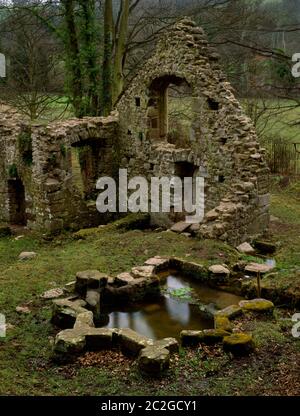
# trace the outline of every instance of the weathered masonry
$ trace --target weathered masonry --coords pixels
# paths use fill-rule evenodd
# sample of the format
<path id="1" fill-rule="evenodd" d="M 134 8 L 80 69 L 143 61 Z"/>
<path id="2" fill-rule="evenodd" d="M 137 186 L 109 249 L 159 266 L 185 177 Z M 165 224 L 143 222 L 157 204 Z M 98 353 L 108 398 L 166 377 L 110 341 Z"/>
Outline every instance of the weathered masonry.
<path id="1" fill-rule="evenodd" d="M 44 126 L 30 126 L 25 124 L 19 115 L 9 108 L 5 107 L 3 111 L 5 115 L 1 122 L 1 135 L 0 148 L 2 156 L 0 163 L 0 220 L 12 224 L 26 225 L 32 229 L 50 231 L 58 231 L 65 228 L 76 229 L 100 224 L 110 219 L 102 216 L 97 212 L 93 199 L 96 191 L 95 186 L 97 179 L 104 174 L 112 176 L 114 172 L 116 160 L 114 152 L 114 140 L 117 135 L 118 127 L 117 117 L 76 119 Z"/>
<path id="2" fill-rule="evenodd" d="M 9 109 L 2 111 L 0 147 L 3 157 L 0 163 L 0 216 L 2 221 L 25 223 L 31 228 L 55 230 L 100 224 L 108 220 L 96 212 L 94 200 L 96 180 L 101 176 L 115 176 L 119 168 L 127 168 L 131 177 L 136 175 L 148 177 L 156 176 L 203 177 L 205 181 L 205 220 L 195 228 L 201 237 L 216 238 L 236 243 L 263 232 L 269 221 L 269 172 L 265 159 L 265 150 L 260 147 L 252 122 L 244 113 L 220 67 L 217 54 L 209 45 L 202 29 L 197 27 L 190 20 L 184 19 L 164 33 L 153 56 L 138 74 L 117 105 L 117 111 L 107 118 L 93 118 L 75 119 L 45 126 L 33 126 L 29 128 L 19 116 Z M 152 223 L 168 227 L 184 218 L 177 213 L 152 214 Z"/>

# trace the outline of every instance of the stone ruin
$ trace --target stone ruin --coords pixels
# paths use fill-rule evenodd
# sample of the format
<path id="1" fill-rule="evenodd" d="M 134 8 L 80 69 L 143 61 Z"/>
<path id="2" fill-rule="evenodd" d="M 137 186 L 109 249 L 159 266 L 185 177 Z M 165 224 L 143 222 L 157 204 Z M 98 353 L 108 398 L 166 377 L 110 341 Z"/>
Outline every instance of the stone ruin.
<path id="1" fill-rule="evenodd" d="M 265 156 L 265 149 L 260 148 L 254 126 L 251 121 L 244 113 L 220 67 L 218 54 L 209 46 L 203 30 L 187 19 L 183 19 L 163 34 L 152 57 L 134 79 L 129 88 L 119 100 L 115 112 L 108 117 L 75 119 L 43 125 L 31 125 L 13 110 L 5 106 L 1 106 L 0 137 L 0 149 L 2 156 L 0 164 L 0 222 L 25 225 L 32 229 L 53 232 L 65 229 L 77 229 L 106 223 L 111 219 L 110 215 L 98 213 L 95 206 L 96 182 L 101 176 L 117 177 L 118 169 L 128 169 L 129 178 L 138 175 L 149 179 L 154 176 L 204 177 L 205 181 L 205 218 L 201 223 L 192 225 L 194 231 L 202 238 L 217 238 L 235 245 L 260 234 L 269 226 L 269 171 Z M 179 231 L 186 231 L 188 227 L 177 212 L 151 214 L 151 224 L 170 228 L 174 224 L 180 223 Z M 184 101 L 189 110 L 185 126 L 176 127 L 176 116 L 170 100 L 170 90 L 174 97 L 189 97 Z M 79 161 L 74 155 L 74 148 L 79 157 Z"/>
<path id="2" fill-rule="evenodd" d="M 252 334 L 248 332 L 242 332 L 236 319 L 249 313 L 273 317 L 274 304 L 266 299 L 243 300 L 237 305 L 231 305 L 224 309 L 210 312 L 212 320 L 212 328 L 203 330 L 187 330 L 181 331 L 177 338 L 167 338 L 155 340 L 136 332 L 129 328 L 104 328 L 109 322 L 109 306 L 129 305 L 149 301 L 153 301 L 162 295 L 161 291 L 167 271 L 174 268 L 190 278 L 203 282 L 209 281 L 211 285 L 217 287 L 226 285 L 230 279 L 231 272 L 223 267 L 215 266 L 208 268 L 200 264 L 193 263 L 173 257 L 167 258 L 157 256 L 146 261 L 144 265 L 132 268 L 130 272 L 122 273 L 115 277 L 109 276 L 96 270 L 90 270 L 76 273 L 76 281 L 67 284 L 63 290 L 57 289 L 47 292 L 42 296 L 46 300 L 53 299 L 52 322 L 60 330 L 54 340 L 52 357 L 55 362 L 62 363 L 73 362 L 81 354 L 106 350 L 119 350 L 126 355 L 137 359 L 138 368 L 142 374 L 154 376 L 160 375 L 170 367 L 170 356 L 179 352 L 179 339 L 182 347 L 196 347 L 200 345 L 212 345 L 219 344 L 223 345 L 224 351 L 229 352 L 236 356 L 248 355 L 256 349 Z M 62 297 L 68 292 L 68 298 L 57 298 L 58 295 Z"/>

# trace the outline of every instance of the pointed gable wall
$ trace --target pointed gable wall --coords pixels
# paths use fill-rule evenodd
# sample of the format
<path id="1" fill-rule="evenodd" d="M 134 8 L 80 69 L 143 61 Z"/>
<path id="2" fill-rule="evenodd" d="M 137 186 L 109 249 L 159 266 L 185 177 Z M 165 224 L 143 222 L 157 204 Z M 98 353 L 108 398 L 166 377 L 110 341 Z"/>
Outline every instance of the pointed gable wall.
<path id="1" fill-rule="evenodd" d="M 220 238 L 234 243 L 261 232 L 267 227 L 269 219 L 269 171 L 265 159 L 265 150 L 260 147 L 252 121 L 244 113 L 242 107 L 233 94 L 233 90 L 220 67 L 219 56 L 209 45 L 203 30 L 188 19 L 184 19 L 165 32 L 158 44 L 156 51 L 152 58 L 145 64 L 119 102 L 118 109 L 120 116 L 121 142 L 121 162 L 123 167 L 128 167 L 130 175 L 167 176 L 176 173 L 176 164 L 186 162 L 196 166 L 196 175 L 205 177 L 206 191 L 206 219 L 199 227 L 199 234 L 205 237 Z M 187 146 L 182 147 L 168 143 L 168 137 L 158 131 L 152 134 L 149 122 L 149 113 L 153 119 L 155 111 L 149 106 L 155 94 L 161 95 L 159 101 L 164 102 L 164 89 L 169 82 L 178 86 L 182 80 L 190 86 L 193 106 L 190 140 Z M 153 215 L 153 221 L 160 225 L 170 225 L 174 219 L 166 216 Z"/>

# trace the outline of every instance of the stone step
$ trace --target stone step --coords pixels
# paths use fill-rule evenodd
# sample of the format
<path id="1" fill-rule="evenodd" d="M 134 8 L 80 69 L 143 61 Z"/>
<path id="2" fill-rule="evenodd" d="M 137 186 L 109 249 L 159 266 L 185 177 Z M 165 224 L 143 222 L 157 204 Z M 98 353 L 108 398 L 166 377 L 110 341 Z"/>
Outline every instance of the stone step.
<path id="1" fill-rule="evenodd" d="M 183 221 L 182 221 L 173 225 L 170 229 L 172 232 L 179 233 L 179 234 L 183 233 L 188 230 L 191 226 L 191 224 Z"/>
<path id="2" fill-rule="evenodd" d="M 256 274 L 258 273 L 262 274 L 266 274 L 270 272 L 275 269 L 275 266 L 265 264 L 253 263 L 248 263 L 245 268 L 245 272 Z"/>

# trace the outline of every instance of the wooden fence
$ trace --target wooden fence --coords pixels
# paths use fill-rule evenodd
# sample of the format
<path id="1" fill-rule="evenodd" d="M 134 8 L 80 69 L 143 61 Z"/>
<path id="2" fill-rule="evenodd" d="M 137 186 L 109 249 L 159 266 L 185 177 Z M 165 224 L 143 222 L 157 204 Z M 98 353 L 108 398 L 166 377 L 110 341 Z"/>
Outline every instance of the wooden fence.
<path id="1" fill-rule="evenodd" d="M 292 176 L 296 175 L 300 175 L 300 143 L 290 143 L 285 140 L 280 138 L 276 138 L 269 144 L 268 149 L 268 162 L 272 173 L 277 174 L 288 175 Z"/>

